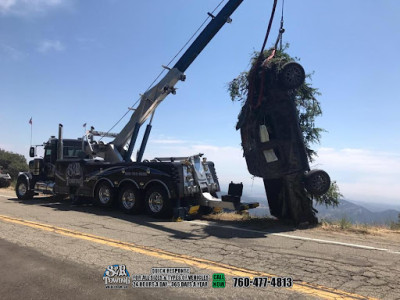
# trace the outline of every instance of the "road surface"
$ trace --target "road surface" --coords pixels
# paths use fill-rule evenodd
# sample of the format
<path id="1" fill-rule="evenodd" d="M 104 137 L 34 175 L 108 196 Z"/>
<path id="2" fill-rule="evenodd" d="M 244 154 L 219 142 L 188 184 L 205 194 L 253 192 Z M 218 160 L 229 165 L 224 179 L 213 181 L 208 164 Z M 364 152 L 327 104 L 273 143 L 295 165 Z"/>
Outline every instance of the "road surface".
<path id="1" fill-rule="evenodd" d="M 72 206 L 68 201 L 59 202 L 50 197 L 44 197 L 23 201 L 16 199 L 12 191 L 1 189 L 0 194 L 0 261 L 3 271 L 2 282 L 0 289 L 2 299 L 52 299 L 56 298 L 97 299 L 113 297 L 151 299 L 158 298 L 203 299 L 333 299 L 337 298 L 360 299 L 374 298 L 387 299 L 400 299 L 400 234 L 381 236 L 326 232 L 317 229 L 297 230 L 282 226 L 260 229 L 201 220 L 178 222 L 156 220 L 143 216 L 127 215 L 117 210 L 94 207 L 90 205 Z M 135 275 L 149 275 L 153 267 L 190 268 L 190 274 L 210 276 L 207 287 L 132 288 L 131 284 L 125 289 L 107 289 L 102 275 L 109 265 L 125 265 L 133 281 Z M 234 277 L 289 277 L 293 279 L 293 287 L 234 287 Z M 226 281 L 226 288 L 211 288 L 213 273 L 224 273 Z"/>

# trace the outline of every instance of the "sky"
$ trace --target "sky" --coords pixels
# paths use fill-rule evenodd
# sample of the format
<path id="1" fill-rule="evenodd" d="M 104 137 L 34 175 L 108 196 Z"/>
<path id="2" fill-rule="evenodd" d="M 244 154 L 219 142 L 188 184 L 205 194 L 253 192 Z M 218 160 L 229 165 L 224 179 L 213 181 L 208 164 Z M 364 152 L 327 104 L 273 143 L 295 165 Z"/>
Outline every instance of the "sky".
<path id="1" fill-rule="evenodd" d="M 161 65 L 166 65 L 221 0 L 151 0 L 145 1 L 101 0 L 0 0 L 0 148 L 28 156 L 31 132 L 29 121 L 32 116 L 32 144 L 42 144 L 52 135 L 57 135 L 58 123 L 64 124 L 64 137 L 73 138 L 84 135 L 83 123 L 102 131 L 108 131 L 148 87 L 162 69 Z M 400 80 L 400 0 L 325 0 L 285 0 L 283 41 L 290 43 L 289 54 L 298 57 L 307 73 L 313 73 L 311 85 L 319 89 L 323 115 L 316 120 L 316 125 L 325 129 L 320 144 L 314 145 L 319 155 L 312 167 L 325 169 L 337 183 L 346 200 L 398 204 L 400 199 L 400 128 L 398 87 Z M 244 194 L 266 199 L 261 179 L 252 177 L 248 172 L 241 148 L 240 136 L 235 127 L 241 104 L 230 100 L 226 85 L 241 72 L 249 69 L 250 54 L 262 47 L 273 0 L 245 0 L 232 16 L 233 22 L 224 26 L 186 72 L 187 80 L 177 84 L 177 94 L 168 96 L 156 111 L 151 135 L 144 157 L 150 159 L 157 156 L 186 156 L 200 152 L 215 163 L 222 187 L 226 191 L 229 181 L 244 182 Z M 278 0 L 278 7 L 268 46 L 272 45 L 277 36 L 282 2 Z M 129 115 L 111 131 L 119 132 L 128 120 Z"/>

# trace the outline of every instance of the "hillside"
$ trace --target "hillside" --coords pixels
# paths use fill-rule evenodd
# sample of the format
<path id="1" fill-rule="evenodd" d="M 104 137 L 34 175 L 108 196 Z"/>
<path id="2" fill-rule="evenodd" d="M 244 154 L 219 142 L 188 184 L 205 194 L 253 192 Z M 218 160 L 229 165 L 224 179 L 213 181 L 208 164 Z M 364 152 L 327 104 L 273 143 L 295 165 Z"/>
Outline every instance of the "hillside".
<path id="1" fill-rule="evenodd" d="M 340 200 L 339 206 L 334 208 L 323 205 L 315 205 L 315 207 L 318 211 L 317 215 L 320 220 L 323 219 L 330 221 L 342 220 L 343 217 L 354 223 L 377 224 L 390 224 L 390 222 L 397 222 L 400 211 L 393 209 L 385 209 L 383 204 L 381 210 L 371 211 L 363 206 L 347 200 Z M 252 197 L 244 196 L 242 198 L 242 202 L 252 202 L 257 201 L 260 203 L 260 207 L 249 211 L 251 215 L 260 217 L 270 215 L 269 212 L 267 201 L 263 199 L 257 199 Z M 374 207 L 378 207 L 378 204 L 369 204 Z"/>
<path id="2" fill-rule="evenodd" d="M 388 224 L 391 222 L 397 222 L 400 211 L 389 209 L 378 211 L 373 212 L 366 208 L 362 206 L 346 200 L 342 200 L 338 207 L 334 208 L 327 208 L 323 205 L 316 205 L 316 209 L 318 210 L 318 217 L 327 220 L 338 220 L 344 218 L 348 219 L 353 223 L 378 224 Z"/>

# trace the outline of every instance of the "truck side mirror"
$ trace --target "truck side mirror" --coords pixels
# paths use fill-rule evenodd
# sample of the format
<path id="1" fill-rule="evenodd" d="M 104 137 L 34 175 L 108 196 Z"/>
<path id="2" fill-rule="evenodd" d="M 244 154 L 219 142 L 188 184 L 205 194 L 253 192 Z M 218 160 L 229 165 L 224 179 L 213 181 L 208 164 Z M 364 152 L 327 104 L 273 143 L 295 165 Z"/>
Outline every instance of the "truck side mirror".
<path id="1" fill-rule="evenodd" d="M 30 157 L 35 157 L 36 155 L 36 148 L 34 147 L 30 147 L 29 154 Z"/>

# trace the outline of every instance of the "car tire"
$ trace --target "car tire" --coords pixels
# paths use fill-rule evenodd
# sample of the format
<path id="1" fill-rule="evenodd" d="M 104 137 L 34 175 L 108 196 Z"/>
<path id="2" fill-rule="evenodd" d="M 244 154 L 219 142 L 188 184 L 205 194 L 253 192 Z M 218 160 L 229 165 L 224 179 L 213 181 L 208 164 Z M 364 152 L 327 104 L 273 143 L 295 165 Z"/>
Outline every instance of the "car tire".
<path id="1" fill-rule="evenodd" d="M 137 213 L 141 211 L 143 202 L 140 196 L 140 194 L 137 188 L 132 185 L 126 185 L 120 190 L 118 199 L 119 205 L 122 211 L 126 213 L 133 214 Z"/>
<path id="2" fill-rule="evenodd" d="M 295 89 L 299 87 L 304 83 L 305 79 L 305 73 L 304 69 L 299 63 L 295 62 L 289 62 L 285 64 L 284 64 L 280 73 L 280 79 L 281 83 L 285 89 Z"/>
<path id="3" fill-rule="evenodd" d="M 96 204 L 100 206 L 106 207 L 110 207 L 113 203 L 114 197 L 114 192 L 113 188 L 110 183 L 106 181 L 101 181 L 97 186 L 95 190 L 95 195 L 94 199 Z"/>
<path id="4" fill-rule="evenodd" d="M 331 181 L 329 176 L 325 171 L 321 170 L 312 170 L 305 175 L 305 187 L 308 192 L 312 195 L 317 196 L 321 196 L 326 193 L 329 189 L 331 184 Z"/>
<path id="5" fill-rule="evenodd" d="M 159 218 L 160 217 L 168 217 L 172 216 L 172 204 L 164 187 L 156 185 L 151 187 L 146 191 L 145 198 L 145 205 L 147 214 L 153 217 Z"/>

